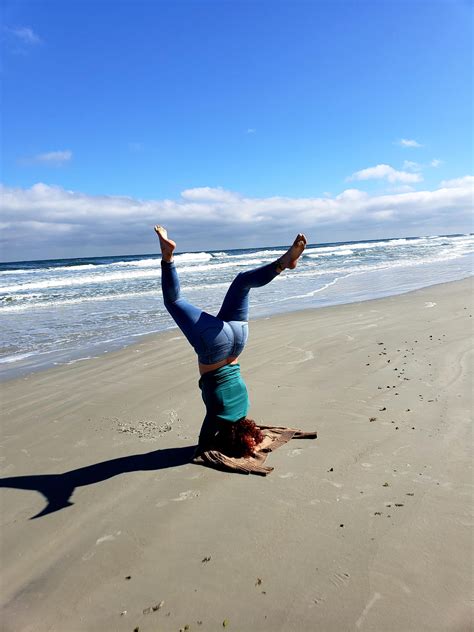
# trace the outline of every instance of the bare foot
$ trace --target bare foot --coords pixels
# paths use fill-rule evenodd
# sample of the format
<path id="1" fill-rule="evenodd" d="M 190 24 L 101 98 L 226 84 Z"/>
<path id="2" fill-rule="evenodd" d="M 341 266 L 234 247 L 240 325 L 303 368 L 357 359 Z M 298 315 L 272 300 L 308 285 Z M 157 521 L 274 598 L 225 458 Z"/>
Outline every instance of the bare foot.
<path id="1" fill-rule="evenodd" d="M 167 262 L 173 262 L 173 253 L 176 247 L 176 243 L 168 238 L 167 232 L 165 228 L 159 225 L 155 225 L 154 229 L 159 238 L 162 255 L 163 260 Z"/>
<path id="2" fill-rule="evenodd" d="M 278 268 L 281 272 L 285 269 L 293 269 L 297 266 L 297 262 L 304 250 L 307 242 L 306 238 L 304 234 L 298 234 L 294 241 L 292 245 L 284 255 L 278 259 Z"/>

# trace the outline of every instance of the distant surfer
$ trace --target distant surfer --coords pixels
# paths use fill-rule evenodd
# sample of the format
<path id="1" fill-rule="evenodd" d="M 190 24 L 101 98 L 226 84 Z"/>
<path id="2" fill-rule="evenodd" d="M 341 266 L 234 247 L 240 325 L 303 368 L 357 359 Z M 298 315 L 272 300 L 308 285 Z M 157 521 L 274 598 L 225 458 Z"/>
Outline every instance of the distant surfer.
<path id="1" fill-rule="evenodd" d="M 206 413 L 199 437 L 197 454 L 209 448 L 215 448 L 230 456 L 239 457 L 250 456 L 263 437 L 262 432 L 247 415 L 249 404 L 247 389 L 241 376 L 238 358 L 242 352 L 248 337 L 249 289 L 265 286 L 286 269 L 294 269 L 308 242 L 303 234 L 298 234 L 289 250 L 274 262 L 255 269 L 239 273 L 231 284 L 217 316 L 213 316 L 190 304 L 181 297 L 177 270 L 172 256 L 177 244 L 168 237 L 166 229 L 158 225 L 154 229 L 159 238 L 162 255 L 161 265 L 162 273 L 161 281 L 164 303 L 166 308 L 197 354 L 200 375 L 199 386 L 206 409 Z"/>

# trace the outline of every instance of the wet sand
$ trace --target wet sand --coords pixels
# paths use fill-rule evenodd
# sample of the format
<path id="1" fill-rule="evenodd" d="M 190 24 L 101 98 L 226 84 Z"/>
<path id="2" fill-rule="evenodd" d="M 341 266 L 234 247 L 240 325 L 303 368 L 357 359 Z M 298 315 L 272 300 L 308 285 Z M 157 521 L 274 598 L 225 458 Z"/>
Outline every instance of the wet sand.
<path id="1" fill-rule="evenodd" d="M 267 458 L 275 470 L 267 478 L 219 472 L 189 463 L 204 413 L 194 355 L 178 330 L 152 336 L 124 350 L 2 384 L 3 446 L 0 477 L 2 588 L 2 629 L 6 632 L 65 632 L 222 630 L 250 632 L 316 630 L 340 632 L 347 630 L 383 632 L 471 630 L 470 605 L 472 586 L 472 278 L 380 300 L 294 313 L 251 322 L 249 342 L 240 362 L 250 392 L 251 416 L 259 422 L 319 431 L 317 441 L 292 441 Z"/>

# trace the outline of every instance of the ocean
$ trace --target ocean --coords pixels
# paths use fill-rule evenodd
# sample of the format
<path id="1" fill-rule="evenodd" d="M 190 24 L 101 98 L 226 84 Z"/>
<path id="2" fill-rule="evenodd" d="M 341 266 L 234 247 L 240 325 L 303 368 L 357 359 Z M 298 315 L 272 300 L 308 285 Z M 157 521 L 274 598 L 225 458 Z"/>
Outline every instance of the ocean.
<path id="1" fill-rule="evenodd" d="M 101 257 L 4 263 L 0 264 L 0 304 L 2 344 L 0 348 L 0 368 L 3 380 L 24 375 L 34 370 L 88 359 L 127 346 L 141 336 L 169 329 L 175 326 L 163 305 L 160 286 L 160 257 L 159 253 L 148 255 Z M 251 319 L 297 310 L 359 301 L 397 294 L 439 283 L 464 278 L 473 274 L 474 234 L 341 242 L 309 245 L 295 271 L 287 271 L 267 286 L 250 292 Z M 236 273 L 265 264 L 279 257 L 288 247 L 275 247 L 214 251 L 186 252 L 175 255 L 184 298 L 211 313 L 217 313 L 226 291 Z"/>

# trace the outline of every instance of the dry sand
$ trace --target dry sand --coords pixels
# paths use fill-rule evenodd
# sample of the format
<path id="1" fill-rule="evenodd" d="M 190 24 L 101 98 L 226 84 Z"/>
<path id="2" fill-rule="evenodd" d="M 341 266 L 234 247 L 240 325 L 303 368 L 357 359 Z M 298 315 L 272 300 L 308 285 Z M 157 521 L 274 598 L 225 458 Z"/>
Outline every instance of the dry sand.
<path id="1" fill-rule="evenodd" d="M 250 391 L 252 416 L 263 423 L 319 430 L 317 441 L 292 441 L 267 459 L 276 470 L 266 478 L 218 472 L 189 462 L 203 415 L 194 354 L 177 330 L 148 338 L 136 346 L 102 357 L 12 380 L 2 385 L 4 421 L 1 487 L 2 630 L 6 632 L 169 631 L 190 630 L 252 632 L 344 631 L 405 632 L 471 630 L 470 603 L 472 584 L 472 434 L 470 422 L 472 410 L 472 280 L 467 279 L 390 298 L 290 314 L 252 322 L 250 340 L 240 362 Z M 49 505 L 50 513 L 31 519 Z"/>

